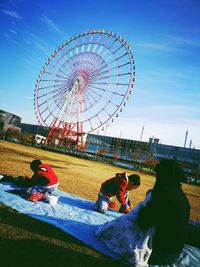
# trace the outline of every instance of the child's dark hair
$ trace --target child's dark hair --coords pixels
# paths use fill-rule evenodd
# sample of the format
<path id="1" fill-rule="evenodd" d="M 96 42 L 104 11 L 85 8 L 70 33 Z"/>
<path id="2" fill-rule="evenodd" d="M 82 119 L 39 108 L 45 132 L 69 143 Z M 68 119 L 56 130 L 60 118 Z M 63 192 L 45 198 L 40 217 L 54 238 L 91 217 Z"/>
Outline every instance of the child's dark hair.
<path id="1" fill-rule="evenodd" d="M 39 160 L 33 160 L 30 164 L 30 169 L 31 167 L 32 171 L 36 171 L 38 167 L 38 165 L 42 164 L 43 163 Z"/>
<path id="2" fill-rule="evenodd" d="M 140 176 L 136 174 L 133 174 L 128 176 L 129 182 L 130 182 L 139 187 L 140 185 Z"/>

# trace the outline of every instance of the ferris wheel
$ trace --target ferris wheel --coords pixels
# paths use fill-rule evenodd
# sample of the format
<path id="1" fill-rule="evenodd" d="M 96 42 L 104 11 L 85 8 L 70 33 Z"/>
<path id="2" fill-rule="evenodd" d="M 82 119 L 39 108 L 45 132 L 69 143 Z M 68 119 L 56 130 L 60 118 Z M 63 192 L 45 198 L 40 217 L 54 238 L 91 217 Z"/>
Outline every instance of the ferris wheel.
<path id="1" fill-rule="evenodd" d="M 119 115 L 128 100 L 135 82 L 135 64 L 134 57 L 128 44 L 121 36 L 117 35 L 110 31 L 98 30 L 93 30 L 75 36 L 64 43 L 54 52 L 45 64 L 41 71 L 36 84 L 34 98 L 34 108 L 39 124 L 50 127 L 51 134 L 56 128 L 60 130 L 60 136 L 73 135 L 77 137 L 85 133 L 89 133 L 99 129 L 103 129 L 109 122 L 113 122 L 115 117 Z"/>

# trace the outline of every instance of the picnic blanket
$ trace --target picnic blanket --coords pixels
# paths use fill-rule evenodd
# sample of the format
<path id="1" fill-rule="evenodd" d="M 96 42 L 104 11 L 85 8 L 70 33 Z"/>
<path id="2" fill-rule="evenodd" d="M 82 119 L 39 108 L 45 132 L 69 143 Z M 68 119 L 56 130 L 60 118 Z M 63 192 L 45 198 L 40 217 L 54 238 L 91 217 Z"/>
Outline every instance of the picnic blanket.
<path id="1" fill-rule="evenodd" d="M 72 194 L 57 190 L 55 194 L 59 197 L 57 204 L 53 205 L 40 201 L 35 203 L 26 200 L 19 195 L 13 194 L 12 191 L 20 188 L 11 183 L 0 183 L 0 203 L 12 208 L 22 213 L 39 220 L 53 225 L 79 239 L 88 245 L 89 245 L 98 251 L 115 259 L 120 259 L 119 255 L 110 252 L 104 243 L 96 237 L 95 232 L 99 227 L 106 222 L 113 220 L 122 215 L 120 213 L 110 210 L 105 214 L 97 213 L 94 209 L 94 202 L 84 199 Z M 200 249 L 198 248 L 185 245 L 183 252 L 183 256 L 187 262 L 188 266 L 199 266 L 200 258 Z M 186 265 L 178 265 L 172 265 L 175 267 L 186 266 Z"/>

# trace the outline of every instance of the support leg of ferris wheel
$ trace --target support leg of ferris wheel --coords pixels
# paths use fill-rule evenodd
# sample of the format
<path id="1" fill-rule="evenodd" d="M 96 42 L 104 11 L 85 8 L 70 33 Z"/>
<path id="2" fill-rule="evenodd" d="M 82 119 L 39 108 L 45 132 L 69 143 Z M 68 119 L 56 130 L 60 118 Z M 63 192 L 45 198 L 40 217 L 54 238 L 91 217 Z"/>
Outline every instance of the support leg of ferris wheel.
<path id="1" fill-rule="evenodd" d="M 52 126 L 51 124 L 51 128 L 49 132 L 48 133 L 47 138 L 45 144 L 46 145 L 48 144 L 48 140 L 51 135 L 53 131 L 53 129 L 57 128 L 57 127 L 59 128 L 61 123 L 60 118 L 64 111 L 66 107 L 68 100 L 68 99 L 73 91 L 75 85 L 74 85 L 68 97 L 64 97 L 66 98 L 65 100 L 65 104 L 64 102 L 63 106 L 55 120 L 54 119 Z M 58 121 L 58 125 L 56 125 L 57 123 Z"/>
<path id="2" fill-rule="evenodd" d="M 69 123 L 65 123 L 64 117 L 66 114 L 66 110 L 67 106 L 71 100 L 70 108 L 69 106 L 69 110 L 73 108 L 72 105 L 74 104 L 73 100 L 74 96 L 76 98 L 77 110 L 76 114 L 77 114 L 76 136 L 76 140 L 77 146 L 82 145 L 82 138 L 81 134 L 83 129 L 82 130 L 81 113 L 81 104 L 83 100 L 82 92 L 83 86 L 84 81 L 82 76 L 78 76 L 76 79 L 72 88 L 69 95 L 65 97 L 65 101 L 57 117 L 53 123 L 51 127 L 51 129 L 48 134 L 48 138 L 50 136 L 54 128 L 60 128 L 63 120 L 63 124 L 61 140 L 67 135 L 70 136 L 73 129 L 72 125 Z"/>
<path id="3" fill-rule="evenodd" d="M 83 92 L 84 82 L 85 84 L 84 78 L 80 75 L 78 75 L 77 80 L 78 84 L 77 97 L 77 136 L 76 140 L 77 148 L 79 148 L 83 147 L 83 126 L 81 120 L 82 107 L 83 99 Z"/>

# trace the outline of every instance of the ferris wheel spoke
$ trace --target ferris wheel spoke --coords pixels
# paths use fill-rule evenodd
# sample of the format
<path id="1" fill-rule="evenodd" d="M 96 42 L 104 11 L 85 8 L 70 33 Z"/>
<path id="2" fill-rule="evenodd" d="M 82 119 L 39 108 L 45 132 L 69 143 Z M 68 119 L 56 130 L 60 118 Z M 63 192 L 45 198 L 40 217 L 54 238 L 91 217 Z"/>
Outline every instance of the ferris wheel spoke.
<path id="1" fill-rule="evenodd" d="M 61 94 L 62 96 L 62 92 L 59 91 L 58 93 L 50 97 L 38 105 L 39 107 L 47 103 L 47 101 L 51 101 L 51 100 L 56 98 L 58 95 L 58 98 Z"/>
<path id="2" fill-rule="evenodd" d="M 124 48 L 124 45 L 119 46 L 114 52 L 113 50 L 113 54 L 117 54 L 115 53 L 117 52 L 122 48 Z"/>
<path id="3" fill-rule="evenodd" d="M 67 45 L 69 49 L 70 56 L 73 58 L 72 50 L 70 46 L 69 42 L 67 42 Z"/>
<path id="4" fill-rule="evenodd" d="M 65 63 L 66 64 L 70 65 L 68 64 L 70 59 L 69 57 L 68 60 L 66 56 L 62 51 L 62 56 L 64 57 L 66 61 L 64 61 L 64 62 L 61 66 L 61 67 L 65 67 Z M 72 72 L 70 72 L 68 68 L 64 68 L 70 73 L 71 76 L 73 73 L 73 68 L 72 70 L 71 66 L 68 67 L 70 68 Z M 70 48 L 69 50 L 66 51 L 66 53 L 71 52 Z"/>
<path id="5" fill-rule="evenodd" d="M 45 97 L 50 94 L 54 93 L 58 91 L 60 91 L 60 87 L 57 89 L 55 89 L 46 93 L 45 93 L 42 95 L 38 96 L 38 100 L 39 99 L 43 97 Z"/>
<path id="6" fill-rule="evenodd" d="M 90 74 L 88 80 L 89 83 L 94 82 L 98 79 L 100 78 L 98 78 L 99 76 L 98 72 L 93 71 L 95 72 L 93 72 L 89 71 L 88 73 Z"/>
<path id="7" fill-rule="evenodd" d="M 90 91 L 92 90 L 88 90 L 89 87 L 88 86 L 85 92 L 87 92 L 87 93 L 94 101 L 95 104 L 101 96 L 101 95 L 96 93 L 97 92 L 91 91 L 93 92 L 91 93 Z M 96 94 L 100 97 L 96 99 L 94 96 L 94 95 L 95 94 Z M 93 93 L 95 93 L 93 95 L 92 93 Z"/>
<path id="8" fill-rule="evenodd" d="M 45 73 L 51 75 L 52 75 L 52 72 L 45 71 L 42 73 Z"/>
<path id="9" fill-rule="evenodd" d="M 66 95 L 66 92 L 69 92 L 69 88 L 68 90 L 65 86 L 63 87 L 58 88 L 61 90 L 56 89 L 58 90 L 55 91 L 59 91 L 50 98 L 52 98 L 56 99 L 58 97 L 63 97 L 65 93 Z"/>
<path id="10" fill-rule="evenodd" d="M 66 112 L 68 113 L 68 109 L 70 113 L 71 111 L 72 113 L 73 109 L 74 107 L 76 110 L 75 104 L 76 104 L 78 99 L 77 98 L 78 95 L 77 94 L 76 89 L 75 91 L 76 87 L 72 87 L 74 88 L 70 91 L 70 93 L 66 99 L 65 104 L 66 104 L 65 111 Z M 69 105 L 69 109 L 68 107 Z"/>
<path id="11" fill-rule="evenodd" d="M 94 86 L 89 85 L 91 86 L 89 87 L 92 87 L 96 89 L 101 91 L 106 92 L 120 96 L 124 97 L 126 95 L 118 93 L 117 92 L 102 88 Z"/>
<path id="12" fill-rule="evenodd" d="M 48 116 L 46 118 L 45 117 L 43 121 L 46 122 L 49 118 L 51 115 L 52 117 L 52 113 L 50 112 Z"/>
<path id="13" fill-rule="evenodd" d="M 70 65 L 68 64 L 73 74 L 74 70 L 76 71 L 76 68 L 75 65 L 76 67 L 75 60 L 74 58 L 76 57 L 76 52 L 74 53 L 74 57 L 72 53 L 73 49 L 72 50 L 70 46 L 68 42 L 69 49 L 70 47 L 70 52 L 72 63 L 72 65 Z M 66 62 L 69 63 L 69 60 Z"/>
<path id="14" fill-rule="evenodd" d="M 94 55 L 93 52 L 89 54 L 87 60 L 87 64 L 90 65 L 92 61 L 93 62 L 94 61 L 96 66 L 97 63 L 99 63 L 99 60 L 100 58 L 103 59 L 101 58 L 103 57 L 98 58 L 100 57 L 97 55 Z"/>
<path id="15" fill-rule="evenodd" d="M 82 54 L 84 52 L 84 48 L 85 38 L 86 36 L 84 34 L 83 39 L 81 47 L 82 46 L 81 52 L 82 50 Z"/>
<path id="16" fill-rule="evenodd" d="M 91 93 L 87 91 L 89 90 L 85 90 L 85 96 L 87 97 L 88 101 L 90 104 L 90 106 L 93 106 L 93 104 L 90 99 L 89 96 L 94 100 L 94 103 L 98 101 L 92 96 L 94 95 L 89 94 Z M 86 107 L 86 109 L 87 109 L 87 108 Z"/>
<path id="17" fill-rule="evenodd" d="M 101 76 L 110 72 L 111 71 L 107 69 L 102 72 L 98 73 L 99 76 L 101 77 Z"/>
<path id="18" fill-rule="evenodd" d="M 100 62 L 103 63 L 95 70 L 98 72 L 100 72 L 106 68 L 109 68 L 107 67 L 115 61 L 117 61 L 126 55 L 126 52 L 125 54 L 115 59 L 114 59 L 110 62 L 109 63 L 105 63 L 105 61 Z"/>
<path id="19" fill-rule="evenodd" d="M 131 74 L 129 71 L 128 73 L 124 73 L 120 74 L 112 75 L 105 76 L 100 78 L 99 80 L 106 79 L 113 77 L 117 77 L 129 75 Z"/>
<path id="20" fill-rule="evenodd" d="M 73 67 L 75 71 L 78 71 L 77 58 L 78 60 L 78 46 L 76 46 L 75 49 L 75 57 L 73 59 Z"/>
<path id="21" fill-rule="evenodd" d="M 53 116 L 53 112 L 54 112 L 56 108 L 55 108 L 51 111 L 49 110 L 49 106 L 47 104 L 47 106 L 44 110 L 40 112 L 40 116 L 41 115 L 47 111 L 51 112 Z"/>
<path id="22" fill-rule="evenodd" d="M 93 54 L 88 52 L 85 52 L 83 56 L 83 60 L 84 64 L 86 67 L 91 65 L 91 59 L 93 58 Z"/>
<path id="23" fill-rule="evenodd" d="M 71 68 L 71 66 L 68 69 L 65 64 L 63 66 L 65 69 L 70 74 L 70 76 L 73 76 L 75 74 L 73 73 L 73 69 Z M 72 70 L 70 71 L 70 70 Z M 72 72 L 71 71 L 72 71 Z"/>
<path id="24" fill-rule="evenodd" d="M 76 52 L 76 55 L 78 55 L 78 39 L 77 37 L 76 42 L 75 48 Z"/>
<path id="25" fill-rule="evenodd" d="M 91 45 L 92 43 L 93 35 L 91 35 L 89 43 L 87 50 L 88 53 L 90 50 Z"/>
<path id="26" fill-rule="evenodd" d="M 39 86 L 38 91 L 45 90 L 43 89 L 47 90 L 46 89 L 59 87 L 60 89 L 60 84 L 52 84 L 54 85 L 43 86 L 45 87 L 40 87 Z"/>
<path id="27" fill-rule="evenodd" d="M 62 86 L 64 87 L 60 87 L 57 89 L 52 91 L 51 90 L 52 94 L 48 99 L 49 100 L 53 99 L 55 100 L 60 97 L 63 97 L 68 91 L 69 93 L 69 89 L 67 88 L 65 87 L 67 86 Z"/>
<path id="28" fill-rule="evenodd" d="M 46 110 L 47 112 L 48 108 L 48 107 L 46 108 L 42 111 L 40 113 L 41 116 Z"/>
<path id="29" fill-rule="evenodd" d="M 66 77 L 62 76 L 58 74 L 55 74 L 53 75 L 59 78 L 63 78 L 62 79 L 66 80 Z"/>
<path id="30" fill-rule="evenodd" d="M 107 112 L 106 108 L 104 106 L 103 110 L 108 116 L 110 118 L 113 116 L 111 114 Z"/>
<path id="31" fill-rule="evenodd" d="M 130 65 L 132 63 L 128 62 L 123 64 L 122 64 L 118 66 L 118 65 L 115 67 L 108 69 L 111 71 L 117 69 L 118 69 L 127 65 Z"/>
<path id="32" fill-rule="evenodd" d="M 70 78 L 71 76 L 62 70 L 60 69 L 58 69 L 58 73 L 59 72 L 65 75 L 65 77 Z"/>
<path id="33" fill-rule="evenodd" d="M 129 83 L 121 83 L 115 82 L 117 83 L 109 82 L 110 83 L 106 82 L 98 82 L 97 80 L 96 84 L 99 85 L 115 85 L 119 86 L 118 85 L 124 86 L 128 86 L 131 84 Z"/>
<path id="34" fill-rule="evenodd" d="M 127 55 L 129 54 L 127 53 L 122 54 L 124 55 L 119 56 L 119 57 L 114 59 L 111 61 L 107 63 L 107 65 L 111 65 L 112 63 L 116 61 L 117 62 L 121 59 Z M 118 64 L 117 63 L 117 65 L 118 65 Z"/>
<path id="35" fill-rule="evenodd" d="M 114 41 L 107 49 L 102 55 L 103 59 L 105 55 L 109 52 L 112 47 L 116 42 L 118 40 L 115 39 Z M 109 57 L 108 55 L 108 58 L 106 59 L 108 59 L 114 55 L 115 53 L 116 52 L 112 52 L 112 54 L 111 52 Z M 116 51 L 117 53 L 117 50 Z"/>
<path id="36" fill-rule="evenodd" d="M 73 69 L 72 69 L 70 64 L 69 66 L 69 63 L 70 57 L 68 60 L 65 55 L 65 54 L 62 53 L 64 57 L 66 60 L 61 66 L 62 67 L 64 67 L 66 71 L 67 70 L 70 74 L 71 76 L 73 73 Z M 67 63 L 69 68 L 66 68 L 65 65 L 65 63 L 66 65 Z M 69 71 L 69 69 L 70 67 L 70 69 L 72 72 Z M 68 52 L 70 51 L 69 49 Z"/>
<path id="37" fill-rule="evenodd" d="M 110 37 L 110 35 L 108 35 L 103 43 L 102 43 L 100 48 L 97 52 L 97 54 L 101 54 L 100 53 L 105 46 L 105 45 L 109 39 Z"/>
<path id="38" fill-rule="evenodd" d="M 97 47 L 99 42 L 100 42 L 100 41 L 102 37 L 102 35 L 100 35 L 97 40 L 96 43 L 93 48 L 92 53 L 95 53 Z"/>
<path id="39" fill-rule="evenodd" d="M 103 124 L 100 118 L 99 117 L 99 113 L 97 113 L 96 116 L 100 123 L 101 126 Z"/>
<path id="40" fill-rule="evenodd" d="M 109 100 L 108 102 L 114 106 L 118 108 L 119 108 L 119 105 L 114 103 L 113 101 Z"/>
<path id="41" fill-rule="evenodd" d="M 55 82 L 56 83 L 65 82 L 65 80 L 57 80 L 53 79 L 55 80 L 49 79 L 41 79 L 42 82 Z"/>
<path id="42" fill-rule="evenodd" d="M 103 63 L 104 65 L 97 69 L 95 70 L 98 72 L 99 72 L 105 69 L 108 69 L 108 64 L 104 62 Z"/>
<path id="43" fill-rule="evenodd" d="M 89 93 L 91 93 L 89 92 L 94 93 L 92 94 L 99 96 L 97 97 L 101 97 L 101 94 L 97 93 L 97 92 L 90 88 L 92 86 L 90 85 L 88 86 L 87 87 L 87 92 L 89 90 L 88 94 Z"/>
<path id="44" fill-rule="evenodd" d="M 52 104 L 54 104 L 54 108 L 52 112 L 56 111 L 56 109 L 58 113 L 62 108 L 63 104 L 63 100 L 57 100 L 57 102 L 53 102 Z"/>
<path id="45" fill-rule="evenodd" d="M 103 64 L 105 65 L 103 66 L 102 67 L 98 69 L 98 68 L 92 71 L 91 74 L 96 74 L 101 75 L 100 71 L 104 70 L 104 69 L 108 70 L 108 66 L 109 65 L 105 64 L 105 61 Z"/>

